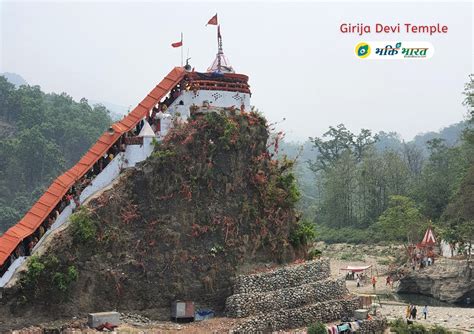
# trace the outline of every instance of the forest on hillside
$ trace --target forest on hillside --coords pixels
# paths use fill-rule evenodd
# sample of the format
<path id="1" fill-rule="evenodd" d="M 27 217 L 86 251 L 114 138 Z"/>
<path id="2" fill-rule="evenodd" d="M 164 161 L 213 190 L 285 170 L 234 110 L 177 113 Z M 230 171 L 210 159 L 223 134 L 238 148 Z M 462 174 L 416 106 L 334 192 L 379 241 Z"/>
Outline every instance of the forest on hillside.
<path id="1" fill-rule="evenodd" d="M 111 122 L 108 110 L 100 105 L 91 107 L 84 98 L 77 102 L 65 93 L 59 94 L 47 94 L 41 91 L 40 86 L 33 86 L 23 85 L 17 88 L 4 77 L 0 75 L 0 233 L 2 233 L 20 219 L 56 177 L 76 163 L 81 157 L 107 128 Z"/>
<path id="2" fill-rule="evenodd" d="M 320 137 L 311 138 L 301 146 L 283 142 L 280 154 L 287 154 L 291 157 L 298 157 L 297 174 L 302 195 L 300 207 L 306 220 L 316 224 L 319 238 L 329 242 L 395 242 L 419 241 L 428 225 L 432 224 L 438 233 L 448 240 L 467 244 L 474 240 L 474 136 L 473 92 L 474 85 L 471 77 L 464 90 L 464 104 L 468 110 L 466 121 L 450 126 L 437 133 L 433 132 L 417 136 L 411 142 L 403 142 L 396 133 L 381 132 L 374 134 L 371 130 L 363 129 L 358 133 L 353 133 L 342 124 L 332 127 Z"/>

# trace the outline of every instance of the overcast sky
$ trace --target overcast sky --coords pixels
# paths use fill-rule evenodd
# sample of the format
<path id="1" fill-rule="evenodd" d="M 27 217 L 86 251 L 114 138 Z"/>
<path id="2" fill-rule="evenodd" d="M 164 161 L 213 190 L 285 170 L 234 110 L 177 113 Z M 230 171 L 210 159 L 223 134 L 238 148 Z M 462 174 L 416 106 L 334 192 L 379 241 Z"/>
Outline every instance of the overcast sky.
<path id="1" fill-rule="evenodd" d="M 175 66 L 180 64 L 180 50 L 171 48 L 170 43 L 179 41 L 180 31 L 184 33 L 185 54 L 189 47 L 192 67 L 204 72 L 216 55 L 216 29 L 212 26 L 205 27 L 205 23 L 218 11 L 224 42 L 224 51 L 237 72 L 249 75 L 252 92 L 252 103 L 272 121 L 286 120 L 280 124 L 290 139 L 303 140 L 310 136 L 320 136 L 329 126 L 343 123 L 355 132 L 362 128 L 399 132 L 407 141 L 418 133 L 438 129 L 463 119 L 467 110 L 461 105 L 463 85 L 473 71 L 473 6 L 471 2 L 430 3 L 320 2 L 251 2 L 116 2 L 10 2 L 0 1 L 0 72 L 16 72 L 32 84 L 38 84 L 47 92 L 66 92 L 76 99 L 83 97 L 133 107 Z M 355 58 L 353 49 L 357 42 L 370 40 L 429 41 L 435 46 L 433 59 L 421 61 L 365 61 Z M 342 34 L 339 30 L 340 23 L 384 24 L 409 23 L 426 25 L 440 22 L 450 27 L 448 34 L 442 35 L 356 35 Z"/>

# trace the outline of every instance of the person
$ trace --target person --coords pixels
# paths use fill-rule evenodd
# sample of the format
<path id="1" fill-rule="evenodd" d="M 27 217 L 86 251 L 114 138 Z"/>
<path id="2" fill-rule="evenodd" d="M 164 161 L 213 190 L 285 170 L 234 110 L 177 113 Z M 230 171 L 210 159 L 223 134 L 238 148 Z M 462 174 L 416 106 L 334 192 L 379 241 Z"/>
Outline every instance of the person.
<path id="1" fill-rule="evenodd" d="M 358 275 L 356 280 L 357 284 L 357 287 L 360 287 L 360 279 Z"/>
<path id="2" fill-rule="evenodd" d="M 40 225 L 39 230 L 39 238 L 42 238 L 45 232 L 45 229 L 43 225 Z"/>
<path id="3" fill-rule="evenodd" d="M 411 304 L 408 304 L 406 310 L 406 318 L 409 319 L 411 314 L 411 308 L 412 308 Z"/>
<path id="4" fill-rule="evenodd" d="M 414 320 L 416 320 L 417 310 L 416 306 L 414 305 L 411 311 L 411 318 Z"/>
<path id="5" fill-rule="evenodd" d="M 386 286 L 390 286 L 391 279 L 389 274 L 386 279 Z"/>
<path id="6" fill-rule="evenodd" d="M 373 286 L 373 289 L 377 288 L 376 287 L 376 278 L 377 277 L 373 276 L 372 275 L 371 282 Z"/>
<path id="7" fill-rule="evenodd" d="M 427 319 L 427 315 L 428 311 L 427 305 L 425 305 L 422 311 L 425 321 Z"/>

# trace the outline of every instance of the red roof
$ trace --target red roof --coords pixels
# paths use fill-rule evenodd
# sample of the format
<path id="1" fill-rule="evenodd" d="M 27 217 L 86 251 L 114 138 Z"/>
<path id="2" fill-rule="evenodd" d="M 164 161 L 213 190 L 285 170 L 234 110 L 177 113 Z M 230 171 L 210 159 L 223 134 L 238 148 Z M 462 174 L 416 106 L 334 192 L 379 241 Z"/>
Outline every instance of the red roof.
<path id="1" fill-rule="evenodd" d="M 425 233 L 423 239 L 419 245 L 422 246 L 431 246 L 436 244 L 436 240 L 433 232 L 430 226 Z"/>
<path id="2" fill-rule="evenodd" d="M 179 83 L 186 73 L 182 67 L 176 67 L 125 117 L 120 121 L 113 124 L 112 127 L 116 131 L 112 134 L 105 132 L 81 159 L 78 163 L 56 179 L 41 197 L 17 224 L 8 229 L 0 238 L 0 265 L 3 265 L 10 255 L 23 239 L 35 232 L 35 231 L 48 216 L 75 182 L 87 173 L 91 168 L 107 151 L 118 139 L 122 134 L 129 131 L 134 128 L 139 121 L 144 118 L 153 107 L 157 103 L 177 84 Z"/>

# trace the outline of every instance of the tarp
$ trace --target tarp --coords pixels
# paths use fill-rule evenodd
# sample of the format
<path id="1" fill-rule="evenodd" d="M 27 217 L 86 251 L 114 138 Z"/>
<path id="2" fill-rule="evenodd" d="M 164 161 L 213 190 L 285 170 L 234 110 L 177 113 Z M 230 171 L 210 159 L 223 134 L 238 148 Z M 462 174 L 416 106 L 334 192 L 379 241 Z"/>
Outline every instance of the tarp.
<path id="1" fill-rule="evenodd" d="M 345 270 L 355 272 L 360 272 L 368 269 L 372 267 L 372 265 L 368 265 L 366 266 L 347 266 L 346 268 L 342 268 L 339 270 Z"/>

